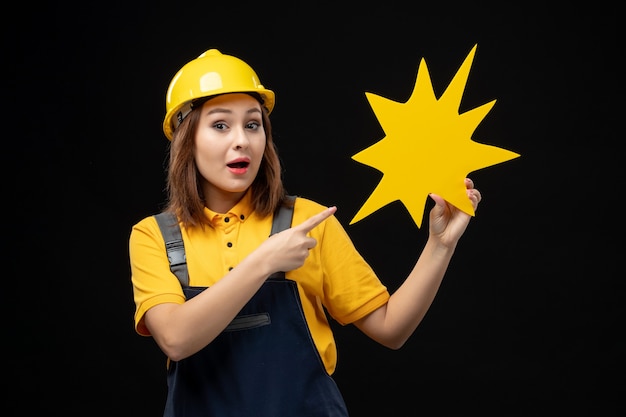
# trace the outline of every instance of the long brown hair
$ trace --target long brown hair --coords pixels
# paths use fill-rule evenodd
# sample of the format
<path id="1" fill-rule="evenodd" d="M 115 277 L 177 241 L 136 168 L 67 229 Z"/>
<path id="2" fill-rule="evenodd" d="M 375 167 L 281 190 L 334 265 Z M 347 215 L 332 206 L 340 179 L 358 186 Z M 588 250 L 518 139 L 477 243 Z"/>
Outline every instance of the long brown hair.
<path id="1" fill-rule="evenodd" d="M 174 132 L 169 151 L 169 165 L 167 171 L 167 181 L 166 188 L 168 195 L 168 199 L 165 210 L 174 212 L 185 227 L 212 225 L 204 213 L 204 200 L 201 187 L 200 174 L 195 161 L 195 139 L 197 128 L 200 118 L 200 106 L 196 106 L 183 121 Z M 271 123 L 267 109 L 262 104 L 262 120 L 266 136 L 266 143 L 263 158 L 257 175 L 250 187 L 253 210 L 259 217 L 265 217 L 275 212 L 281 204 L 285 203 L 286 192 L 282 180 L 282 168 L 276 147 L 273 140 Z"/>

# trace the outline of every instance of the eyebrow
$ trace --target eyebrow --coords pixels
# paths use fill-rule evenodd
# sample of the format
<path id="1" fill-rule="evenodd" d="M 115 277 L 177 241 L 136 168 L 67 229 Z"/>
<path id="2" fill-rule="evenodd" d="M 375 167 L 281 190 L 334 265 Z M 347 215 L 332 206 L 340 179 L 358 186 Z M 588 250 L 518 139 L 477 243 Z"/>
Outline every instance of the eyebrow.
<path id="1" fill-rule="evenodd" d="M 232 110 L 224 108 L 220 108 L 219 107 L 211 109 L 207 113 L 207 115 L 218 113 L 232 113 Z M 260 109 L 256 108 L 252 108 L 246 111 L 247 114 L 257 113 L 261 114 L 261 113 Z"/>

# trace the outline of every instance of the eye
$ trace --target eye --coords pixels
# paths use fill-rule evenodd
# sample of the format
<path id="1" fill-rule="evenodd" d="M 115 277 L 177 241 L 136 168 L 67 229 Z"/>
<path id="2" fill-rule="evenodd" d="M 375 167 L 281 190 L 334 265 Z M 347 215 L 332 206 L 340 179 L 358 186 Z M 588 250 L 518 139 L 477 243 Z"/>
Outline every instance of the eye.
<path id="1" fill-rule="evenodd" d="M 218 130 L 225 130 L 227 127 L 228 126 L 224 123 L 222 122 L 218 122 L 213 124 L 213 127 Z"/>
<path id="2" fill-rule="evenodd" d="M 257 130 L 261 125 L 259 122 L 255 121 L 254 121 L 246 124 L 246 129 Z"/>

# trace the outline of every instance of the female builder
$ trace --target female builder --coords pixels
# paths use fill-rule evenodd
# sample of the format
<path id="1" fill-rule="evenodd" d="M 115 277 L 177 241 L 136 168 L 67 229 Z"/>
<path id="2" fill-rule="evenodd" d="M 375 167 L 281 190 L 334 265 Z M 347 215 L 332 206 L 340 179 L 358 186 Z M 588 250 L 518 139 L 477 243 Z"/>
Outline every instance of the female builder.
<path id="1" fill-rule="evenodd" d="M 471 217 L 455 208 L 436 195 L 431 196 L 436 203 L 429 213 L 429 237 L 413 270 L 392 296 L 367 263 L 363 260 L 334 214 L 337 209 L 300 197 L 290 201 L 282 184 L 280 162 L 273 141 L 269 115 L 275 104 L 274 92 L 263 87 L 253 69 L 242 60 L 213 49 L 184 65 L 172 80 L 167 92 L 164 132 L 171 143 L 167 180 L 168 204 L 165 211 L 175 214 L 181 229 L 188 274 L 188 285 L 182 285 L 170 268 L 163 235 L 154 215 L 142 220 L 133 226 L 128 243 L 135 305 L 135 328 L 140 335 L 152 336 L 168 359 L 167 376 L 168 390 L 164 416 L 253 416 L 257 417 L 298 416 L 348 416 L 347 408 L 332 378 L 336 363 L 336 348 L 326 312 L 340 324 L 353 324 L 376 342 L 395 350 L 401 347 L 417 327 L 431 305 L 458 242 Z M 273 220 L 280 207 L 292 208 L 292 226 L 272 235 Z M 466 178 L 467 195 L 476 209 L 482 195 Z"/>

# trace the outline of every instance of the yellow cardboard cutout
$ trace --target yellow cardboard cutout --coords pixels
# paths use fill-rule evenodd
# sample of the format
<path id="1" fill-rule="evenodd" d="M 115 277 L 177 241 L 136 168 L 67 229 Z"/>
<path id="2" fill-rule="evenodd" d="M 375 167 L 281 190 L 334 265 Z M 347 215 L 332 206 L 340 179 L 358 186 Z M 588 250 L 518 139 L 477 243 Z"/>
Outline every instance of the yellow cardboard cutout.
<path id="1" fill-rule="evenodd" d="M 471 135 L 495 103 L 495 100 L 461 114 L 458 111 L 477 45 L 475 44 L 446 90 L 438 100 L 435 96 L 427 67 L 423 58 L 420 63 L 414 89 L 407 103 L 400 103 L 366 92 L 366 96 L 386 135 L 383 139 L 353 156 L 354 160 L 373 167 L 383 173 L 381 181 L 349 224 L 353 224 L 395 200 L 401 200 L 419 229 L 429 192 L 438 194 L 451 204 L 466 213 L 474 216 L 474 211 L 466 192 L 464 180 L 470 172 L 513 159 L 521 155 L 507 150 L 473 141 Z"/>

